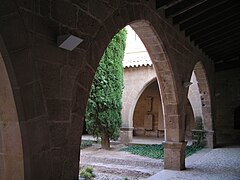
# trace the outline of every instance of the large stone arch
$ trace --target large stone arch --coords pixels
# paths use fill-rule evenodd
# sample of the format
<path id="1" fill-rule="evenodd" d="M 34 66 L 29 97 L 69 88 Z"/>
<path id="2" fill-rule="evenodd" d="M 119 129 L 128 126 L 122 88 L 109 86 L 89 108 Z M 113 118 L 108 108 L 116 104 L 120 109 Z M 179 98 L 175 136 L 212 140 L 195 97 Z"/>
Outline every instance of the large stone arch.
<path id="1" fill-rule="evenodd" d="M 213 120 L 212 109 L 211 94 L 208 81 L 206 72 L 202 62 L 200 61 L 196 63 L 193 70 L 195 74 L 199 89 L 201 106 L 202 106 L 202 119 L 203 127 L 206 132 L 207 143 L 207 147 L 211 147 L 211 149 L 214 145 L 214 135 Z"/>
<path id="2" fill-rule="evenodd" d="M 184 156 L 185 141 L 184 116 L 184 112 L 182 111 L 184 104 L 178 100 L 182 99 L 181 81 L 178 85 L 176 82 L 177 73 L 172 68 L 173 59 L 168 58 L 168 54 L 171 50 L 168 39 L 164 31 L 167 25 L 165 22 L 159 23 L 163 19 L 159 19 L 157 14 L 152 9 L 142 5 L 131 3 L 119 8 L 118 11 L 111 16 L 105 21 L 104 26 L 100 28 L 99 32 L 96 34 L 96 38 L 90 46 L 90 50 L 87 55 L 87 63 L 85 71 L 79 73 L 76 82 L 76 86 L 75 93 L 77 94 L 75 98 L 79 102 L 75 101 L 73 107 L 80 107 L 79 103 L 84 107 L 82 112 L 78 110 L 77 114 L 80 118 L 84 116 L 88 93 L 97 67 L 100 59 L 103 53 L 111 39 L 118 31 L 127 25 L 130 25 L 139 36 L 148 51 L 153 63 L 160 88 L 161 93 L 162 105 L 164 113 L 165 137 L 165 168 L 176 169 L 185 169 Z M 83 78 L 85 73 L 87 76 L 87 85 L 86 83 Z M 74 108 L 73 114 L 75 114 L 78 108 Z M 176 86 L 178 86 L 180 91 L 177 91 Z"/>
<path id="3" fill-rule="evenodd" d="M 0 38 L 0 84 L 1 82 L 0 89 L 0 168 L 0 179 L 4 180 L 9 179 L 15 179 L 24 180 L 23 152 L 22 145 L 22 140 L 20 130 L 20 126 L 19 124 L 17 111 L 14 98 L 10 80 L 8 75 L 7 68 L 8 70 L 12 67 L 6 68 L 5 63 L 9 63 L 9 57 L 4 44 L 1 35 Z"/>

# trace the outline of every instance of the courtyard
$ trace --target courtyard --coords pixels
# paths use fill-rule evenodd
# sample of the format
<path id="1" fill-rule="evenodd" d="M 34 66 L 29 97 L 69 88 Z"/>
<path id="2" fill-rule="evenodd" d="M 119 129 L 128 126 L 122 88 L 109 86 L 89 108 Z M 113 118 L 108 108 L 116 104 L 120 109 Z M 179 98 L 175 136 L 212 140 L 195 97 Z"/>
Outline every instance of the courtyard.
<path id="1" fill-rule="evenodd" d="M 147 179 L 152 180 L 170 180 L 174 179 L 185 180 L 203 180 L 207 179 L 212 180 L 240 180 L 240 146 L 230 146 L 215 148 L 216 149 L 205 148 L 186 158 L 186 170 L 182 171 L 164 170 L 163 166 L 164 164 L 163 160 L 150 158 L 129 153 L 120 150 L 126 146 L 117 142 L 112 142 L 110 152 L 100 148 L 100 144 L 93 144 L 93 146 L 81 150 L 81 155 L 80 168 L 86 166 L 90 166 L 94 168 L 94 172 L 97 177 L 93 179 L 106 180 L 122 180 L 126 178 L 129 180 L 143 180 Z M 132 144 L 151 144 L 150 139 L 146 138 L 133 138 Z M 162 142 L 153 139 L 153 144 Z"/>

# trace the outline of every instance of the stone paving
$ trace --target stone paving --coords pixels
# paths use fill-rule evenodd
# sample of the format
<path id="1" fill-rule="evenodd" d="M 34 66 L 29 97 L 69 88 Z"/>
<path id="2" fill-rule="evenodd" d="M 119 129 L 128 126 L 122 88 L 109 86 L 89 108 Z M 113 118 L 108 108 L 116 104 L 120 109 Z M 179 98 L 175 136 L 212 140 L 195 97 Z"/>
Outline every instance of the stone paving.
<path id="1" fill-rule="evenodd" d="M 205 180 L 240 180 L 240 146 L 231 147 L 219 148 L 211 150 L 207 149 L 204 149 L 198 153 L 191 156 L 186 159 L 186 165 L 187 169 L 183 171 L 179 171 L 163 170 L 147 179 L 150 180 Z"/>

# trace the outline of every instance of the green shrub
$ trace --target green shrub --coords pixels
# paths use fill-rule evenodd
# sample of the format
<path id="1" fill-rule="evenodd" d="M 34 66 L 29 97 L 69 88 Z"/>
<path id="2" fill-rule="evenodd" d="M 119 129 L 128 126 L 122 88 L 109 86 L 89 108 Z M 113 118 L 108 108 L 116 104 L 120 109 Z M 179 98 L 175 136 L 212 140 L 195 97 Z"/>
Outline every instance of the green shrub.
<path id="1" fill-rule="evenodd" d="M 79 148 L 83 149 L 88 148 L 86 147 L 92 146 L 93 142 L 90 140 L 85 140 L 81 142 L 81 147 Z"/>
<path id="2" fill-rule="evenodd" d="M 80 176 L 81 178 L 85 178 L 87 180 L 91 180 L 95 177 L 97 176 L 93 173 L 93 167 L 89 166 L 87 166 L 83 168 L 80 172 Z"/>
<path id="3" fill-rule="evenodd" d="M 127 33 L 125 29 L 122 29 L 115 35 L 105 51 L 99 63 L 91 88 L 85 114 L 86 126 L 87 132 L 91 134 L 95 137 L 100 137 L 102 141 L 101 142 L 103 149 L 110 149 L 110 140 L 118 140 L 120 133 L 120 129 L 122 122 L 121 118 L 122 102 L 123 80 L 123 67 L 122 63 L 126 44 L 126 35 Z"/>
<path id="4" fill-rule="evenodd" d="M 137 145 L 129 146 L 125 148 L 122 148 L 121 151 L 126 151 L 136 155 L 145 156 L 150 158 L 159 159 L 163 159 L 164 157 L 164 149 L 163 145 L 158 145 L 154 144 L 156 145 Z M 189 146 L 186 146 L 185 153 L 186 157 L 191 155 L 195 153 L 204 147 L 201 147 L 203 146 L 197 145 L 199 146 L 193 145 Z"/>
<path id="5" fill-rule="evenodd" d="M 122 148 L 121 151 L 126 151 L 136 155 L 144 156 L 157 159 L 163 159 L 164 154 L 163 147 L 162 145 L 135 145 L 133 146 L 129 146 L 125 148 Z"/>

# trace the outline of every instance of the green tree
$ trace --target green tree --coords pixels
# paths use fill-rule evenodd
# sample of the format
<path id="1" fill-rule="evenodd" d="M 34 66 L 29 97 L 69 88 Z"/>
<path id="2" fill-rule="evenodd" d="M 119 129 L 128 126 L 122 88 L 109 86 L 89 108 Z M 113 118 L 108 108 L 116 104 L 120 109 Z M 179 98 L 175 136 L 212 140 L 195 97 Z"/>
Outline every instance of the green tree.
<path id="1" fill-rule="evenodd" d="M 122 60 L 123 60 L 126 43 L 126 31 L 127 30 L 123 29 L 117 33 L 112 40 L 105 51 L 100 61 L 99 67 L 97 69 L 93 83 L 91 89 L 90 95 L 88 100 L 86 113 L 85 118 L 87 131 L 92 134 L 96 137 L 101 137 L 101 144 L 103 149 L 110 149 L 110 139 L 114 140 L 118 139 L 120 132 L 121 122 L 121 113 L 122 105 L 121 98 L 122 100 L 123 78 L 123 71 Z"/>

